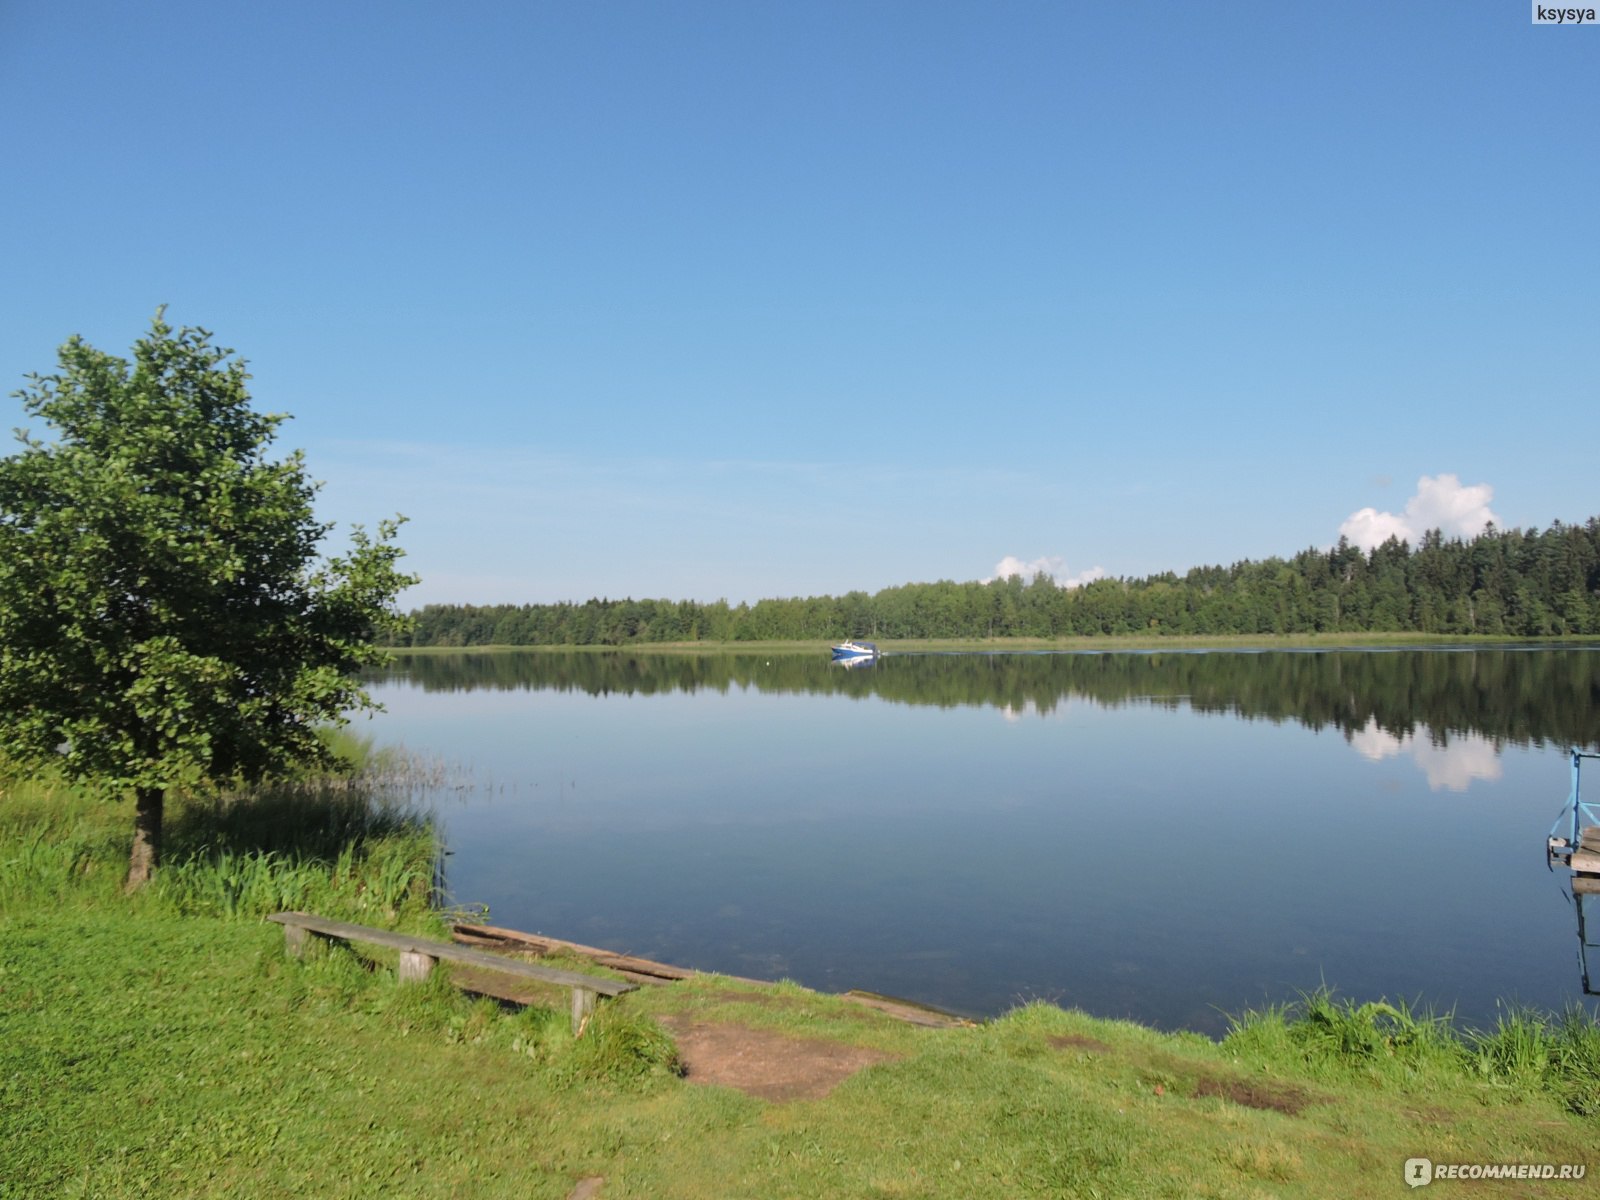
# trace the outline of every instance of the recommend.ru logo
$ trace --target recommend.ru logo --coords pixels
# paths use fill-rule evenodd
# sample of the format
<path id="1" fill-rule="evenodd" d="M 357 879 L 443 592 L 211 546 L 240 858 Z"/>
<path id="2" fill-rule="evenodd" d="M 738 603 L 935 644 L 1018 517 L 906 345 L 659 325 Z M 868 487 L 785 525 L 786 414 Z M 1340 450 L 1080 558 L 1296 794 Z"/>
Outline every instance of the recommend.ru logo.
<path id="1" fill-rule="evenodd" d="M 1435 1163 L 1428 1158 L 1416 1157 L 1406 1160 L 1403 1170 L 1404 1182 L 1413 1189 L 1441 1179 L 1464 1180 L 1530 1180 L 1575 1182 L 1585 1179 L 1587 1164 L 1521 1163 Z"/>

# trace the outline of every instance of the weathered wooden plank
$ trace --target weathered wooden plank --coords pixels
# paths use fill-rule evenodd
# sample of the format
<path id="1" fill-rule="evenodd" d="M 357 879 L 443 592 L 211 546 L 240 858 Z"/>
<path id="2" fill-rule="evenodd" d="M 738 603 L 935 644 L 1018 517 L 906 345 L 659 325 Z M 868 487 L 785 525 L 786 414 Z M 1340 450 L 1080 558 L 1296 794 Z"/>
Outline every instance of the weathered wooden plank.
<path id="1" fill-rule="evenodd" d="M 843 999 L 870 1008 L 907 1023 L 930 1028 L 975 1028 L 976 1022 L 961 1015 L 916 1002 L 857 989 L 853 989 L 842 994 Z"/>
<path id="2" fill-rule="evenodd" d="M 464 991 L 521 1005 L 549 1006 L 558 1002 L 556 994 L 565 990 L 563 986 L 518 976 L 489 971 L 465 964 L 454 964 L 450 977 L 453 985 Z"/>
<path id="3" fill-rule="evenodd" d="M 1594 874 L 1600 873 L 1600 852 L 1576 851 L 1567 859 L 1567 864 L 1573 871 Z"/>
<path id="4" fill-rule="evenodd" d="M 1600 853 L 1600 826 L 1592 826 L 1581 829 L 1579 837 L 1579 848 L 1584 851 Z"/>
<path id="5" fill-rule="evenodd" d="M 560 939 L 492 926 L 459 924 L 453 927 L 452 937 L 465 944 L 479 946 L 498 946 L 522 948 L 541 954 L 564 952 L 590 959 L 598 964 L 645 980 L 651 978 L 658 980 L 687 980 L 698 974 L 688 969 Z"/>
<path id="6" fill-rule="evenodd" d="M 325 937 L 384 946 L 401 952 L 464 963 L 568 987 L 583 988 L 606 996 L 616 996 L 636 989 L 636 984 L 538 965 L 450 943 L 333 920 L 306 913 L 276 913 L 266 919 L 283 925 L 286 929 L 297 928 Z"/>
<path id="7" fill-rule="evenodd" d="M 1574 875 L 1571 880 L 1571 888 L 1574 895 L 1600 895 L 1600 875 Z"/>
<path id="8" fill-rule="evenodd" d="M 453 927 L 452 936 L 465 944 L 531 951 L 538 954 L 565 952 L 589 959 L 597 964 L 619 972 L 632 981 L 642 983 L 658 983 L 692 979 L 703 973 L 696 970 L 603 949 L 552 937 L 499 927 L 463 923 Z M 733 981 L 771 987 L 771 981 L 728 975 Z"/>

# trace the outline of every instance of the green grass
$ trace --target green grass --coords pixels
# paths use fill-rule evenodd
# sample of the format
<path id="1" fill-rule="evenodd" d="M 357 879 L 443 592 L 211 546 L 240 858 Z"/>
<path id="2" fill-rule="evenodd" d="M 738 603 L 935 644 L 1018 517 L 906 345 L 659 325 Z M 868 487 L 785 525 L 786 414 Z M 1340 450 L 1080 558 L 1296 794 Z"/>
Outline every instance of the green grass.
<path id="1" fill-rule="evenodd" d="M 1310 1078 L 1343 1082 L 1363 1080 L 1402 1087 L 1437 1087 L 1517 1102 L 1543 1095 L 1578 1116 L 1600 1116 L 1600 1024 L 1581 1007 L 1554 1016 L 1521 1006 L 1504 1009 L 1492 1030 L 1458 1029 L 1450 1016 L 1415 1012 L 1405 1002 L 1339 1000 L 1327 988 L 1303 995 L 1297 1003 L 1247 1013 L 1235 1019 L 1222 1047 L 1267 1069 L 1291 1068 Z"/>
<path id="2" fill-rule="evenodd" d="M 129 813 L 44 786 L 0 791 L 0 1197 L 266 1196 L 566 1197 L 579 1178 L 605 1176 L 604 1197 L 1180 1197 L 1357 1196 L 1399 1194 L 1404 1159 L 1587 1163 L 1600 1171 L 1600 1031 L 1588 1017 L 1507 1010 L 1491 1031 L 1458 1030 L 1449 1019 L 1382 1001 L 1343 1000 L 1324 992 L 1240 1018 L 1220 1044 L 1035 1003 L 975 1029 L 924 1030 L 789 983 L 765 988 L 717 977 L 637 991 L 603 1005 L 576 1042 L 563 1009 L 509 1009 L 450 988 L 443 969 L 425 984 L 401 986 L 380 955 L 335 944 L 300 961 L 284 956 L 282 931 L 259 916 L 289 902 L 370 923 L 434 929 L 426 878 L 433 850 L 423 815 L 407 805 L 400 771 L 385 786 L 310 781 L 228 802 L 174 806 L 173 860 L 143 894 L 121 895 Z M 778 1105 L 680 1079 L 663 1021 L 730 1023 L 872 1049 L 882 1057 L 823 1098 Z M 1534 1183 L 1513 1194 L 1569 1196 L 1572 1185 Z"/>
<path id="3" fill-rule="evenodd" d="M 288 780 L 242 793 L 169 801 L 164 824 L 163 864 L 154 883 L 130 903 L 179 915 L 250 918 L 285 909 L 314 909 L 328 915 L 390 926 L 404 919 L 414 926 L 438 928 L 431 904 L 438 847 L 429 818 L 416 802 L 417 780 L 404 766 L 374 757 L 357 774 Z M 0 785 L 0 906 L 112 902 L 124 878 L 132 827 L 132 802 L 113 804 L 87 797 L 56 783 Z"/>

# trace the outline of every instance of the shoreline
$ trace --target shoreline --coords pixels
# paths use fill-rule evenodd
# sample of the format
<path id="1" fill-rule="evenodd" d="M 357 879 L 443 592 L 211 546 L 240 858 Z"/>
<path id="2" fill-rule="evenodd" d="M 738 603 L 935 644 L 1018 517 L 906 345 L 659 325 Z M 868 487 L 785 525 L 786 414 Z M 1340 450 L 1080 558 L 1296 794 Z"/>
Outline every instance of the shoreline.
<path id="1" fill-rule="evenodd" d="M 1557 637 L 1509 637 L 1501 635 L 1457 635 L 1402 633 L 1326 633 L 1150 637 L 1130 635 L 1052 639 L 1024 638 L 962 639 L 875 639 L 883 653 L 996 652 L 1049 652 L 1189 650 L 1396 649 L 1582 648 L 1600 645 L 1600 635 L 1569 635 Z M 383 646 L 392 655 L 420 655 L 529 652 L 555 653 L 770 654 L 820 653 L 828 651 L 833 642 L 822 640 L 651 642 L 631 642 L 616 644 L 481 644 L 458 646 Z"/>

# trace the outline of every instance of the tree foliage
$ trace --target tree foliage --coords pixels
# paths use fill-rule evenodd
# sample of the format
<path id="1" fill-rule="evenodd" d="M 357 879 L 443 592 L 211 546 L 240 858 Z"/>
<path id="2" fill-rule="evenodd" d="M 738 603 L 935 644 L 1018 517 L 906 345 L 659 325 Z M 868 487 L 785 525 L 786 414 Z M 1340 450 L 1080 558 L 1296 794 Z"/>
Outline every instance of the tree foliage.
<path id="1" fill-rule="evenodd" d="M 19 430 L 20 452 L 0 461 L 0 738 L 20 766 L 56 770 L 107 793 L 136 793 L 140 811 L 129 883 L 142 882 L 159 853 L 160 799 L 167 789 L 253 779 L 328 756 L 316 728 L 371 704 L 354 673 L 383 656 L 373 643 L 399 627 L 393 599 L 412 579 L 397 570 L 396 521 L 382 522 L 375 538 L 356 528 L 349 553 L 323 561 L 318 548 L 331 529 L 313 516 L 314 492 L 299 451 L 275 460 L 267 454 L 283 418 L 251 409 L 245 364 L 199 329 L 172 329 L 159 313 L 128 363 L 72 337 L 59 351 L 59 373 L 32 377 L 18 396 L 28 414 L 54 430 L 48 441 Z"/>

